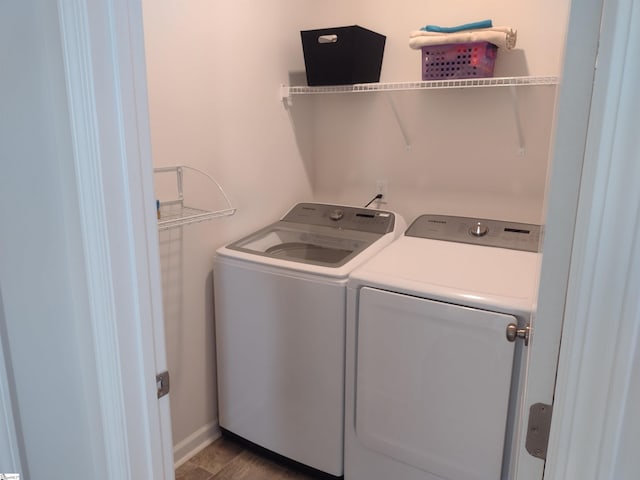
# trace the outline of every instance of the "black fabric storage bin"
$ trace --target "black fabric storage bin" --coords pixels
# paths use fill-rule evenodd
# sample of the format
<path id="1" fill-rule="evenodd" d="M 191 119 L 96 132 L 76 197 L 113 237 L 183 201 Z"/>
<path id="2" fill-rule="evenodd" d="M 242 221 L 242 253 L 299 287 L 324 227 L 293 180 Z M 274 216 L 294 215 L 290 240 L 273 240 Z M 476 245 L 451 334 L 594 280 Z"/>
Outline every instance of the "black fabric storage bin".
<path id="1" fill-rule="evenodd" d="M 308 86 L 339 85 L 378 82 L 380 78 L 383 54 L 386 37 L 382 35 L 359 26 L 349 26 L 305 31 L 301 31 L 301 35 Z"/>

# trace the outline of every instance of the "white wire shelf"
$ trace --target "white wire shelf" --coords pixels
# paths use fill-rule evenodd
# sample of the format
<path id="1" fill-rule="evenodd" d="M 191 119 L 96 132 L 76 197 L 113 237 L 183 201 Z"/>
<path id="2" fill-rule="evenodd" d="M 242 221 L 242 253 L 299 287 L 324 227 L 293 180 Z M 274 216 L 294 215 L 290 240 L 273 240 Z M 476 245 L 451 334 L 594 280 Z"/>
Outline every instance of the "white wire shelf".
<path id="1" fill-rule="evenodd" d="M 237 211 L 231 204 L 226 194 L 220 185 L 212 176 L 205 172 L 196 168 L 183 165 L 173 166 L 155 168 L 153 172 L 157 174 L 168 173 L 173 173 L 176 177 L 176 186 L 177 198 L 166 200 L 158 201 L 157 207 L 158 217 L 158 226 L 159 230 L 165 230 L 178 227 L 210 220 L 216 218 L 231 216 Z M 195 172 L 205 177 L 216 186 L 222 198 L 226 204 L 222 209 L 211 210 L 185 205 L 183 187 L 183 176 L 185 170 Z"/>
<path id="2" fill-rule="evenodd" d="M 518 87 L 535 86 L 553 86 L 559 83 L 559 76 L 541 76 L 496 77 L 423 81 L 384 83 L 366 83 L 351 85 L 325 86 L 314 87 L 281 85 L 280 90 L 281 99 L 287 109 L 293 105 L 293 96 L 300 95 L 310 95 L 360 93 L 431 90 L 481 88 L 509 87 L 511 94 L 515 126 L 517 133 L 518 147 L 517 152 L 518 156 L 525 156 L 525 141 L 516 100 L 517 96 L 516 92 Z M 387 95 L 386 97 L 403 138 L 407 150 L 411 149 L 411 142 L 391 95 Z"/>
<path id="3" fill-rule="evenodd" d="M 216 218 L 233 215 L 235 212 L 235 208 L 213 211 L 209 211 L 197 208 L 177 204 L 173 205 L 168 202 L 163 202 L 160 206 L 160 217 L 158 223 L 158 229 L 163 230 L 209 220 Z"/>
<path id="4" fill-rule="evenodd" d="M 520 77 L 500 77 L 465 79 L 459 79 L 387 83 L 368 83 L 351 85 L 323 86 L 318 87 L 281 85 L 281 97 L 284 101 L 294 95 L 334 94 L 341 93 L 359 93 L 393 91 L 464 88 L 501 87 L 533 86 L 542 85 L 557 85 L 559 80 L 559 76 L 524 76 Z"/>

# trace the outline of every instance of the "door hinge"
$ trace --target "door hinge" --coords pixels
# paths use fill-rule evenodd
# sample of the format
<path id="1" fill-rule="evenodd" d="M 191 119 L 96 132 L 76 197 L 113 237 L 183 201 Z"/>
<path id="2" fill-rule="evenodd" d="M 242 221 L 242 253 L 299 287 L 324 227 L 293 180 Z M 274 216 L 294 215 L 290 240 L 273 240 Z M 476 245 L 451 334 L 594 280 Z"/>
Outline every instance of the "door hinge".
<path id="1" fill-rule="evenodd" d="M 525 445 L 526 449 L 532 456 L 546 460 L 551 423 L 552 411 L 552 405 L 540 403 L 531 405 L 529 415 L 528 427 Z"/>
<path id="2" fill-rule="evenodd" d="M 157 397 L 158 399 L 168 394 L 170 389 L 170 382 L 168 370 L 163 372 L 156 375 Z"/>
<path id="3" fill-rule="evenodd" d="M 506 337 L 508 341 L 513 342 L 518 338 L 524 339 L 525 346 L 529 346 L 530 334 L 530 326 L 528 325 L 521 329 L 519 329 L 515 323 L 510 323 L 506 329 Z"/>

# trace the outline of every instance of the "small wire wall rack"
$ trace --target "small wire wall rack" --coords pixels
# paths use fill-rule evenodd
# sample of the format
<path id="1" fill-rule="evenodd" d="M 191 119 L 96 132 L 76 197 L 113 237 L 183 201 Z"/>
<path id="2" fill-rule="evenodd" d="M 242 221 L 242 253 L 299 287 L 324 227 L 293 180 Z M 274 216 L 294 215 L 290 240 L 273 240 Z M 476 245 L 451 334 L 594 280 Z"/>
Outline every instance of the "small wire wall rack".
<path id="1" fill-rule="evenodd" d="M 171 174 L 175 175 L 176 188 L 175 193 L 177 197 L 167 200 L 157 200 L 158 230 L 165 230 L 227 216 L 231 216 L 236 212 L 236 208 L 232 207 L 230 200 L 221 186 L 211 175 L 197 168 L 184 165 L 179 165 L 175 166 L 170 166 L 154 168 L 154 174 Z M 203 176 L 216 187 L 220 195 L 226 204 L 225 208 L 214 210 L 209 210 L 185 204 L 184 191 L 184 176 L 185 172 L 192 172 L 199 176 Z"/>

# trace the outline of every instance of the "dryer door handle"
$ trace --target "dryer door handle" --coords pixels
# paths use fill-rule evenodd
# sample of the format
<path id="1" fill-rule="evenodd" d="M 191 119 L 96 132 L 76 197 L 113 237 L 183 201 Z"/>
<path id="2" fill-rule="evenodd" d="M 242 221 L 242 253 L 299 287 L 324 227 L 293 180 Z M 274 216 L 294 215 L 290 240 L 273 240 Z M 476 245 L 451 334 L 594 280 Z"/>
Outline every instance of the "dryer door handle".
<path id="1" fill-rule="evenodd" d="M 527 324 L 525 328 L 519 329 L 515 323 L 510 323 L 506 329 L 506 337 L 508 341 L 513 342 L 518 338 L 524 339 L 525 346 L 529 346 L 530 332 L 530 326 Z"/>

